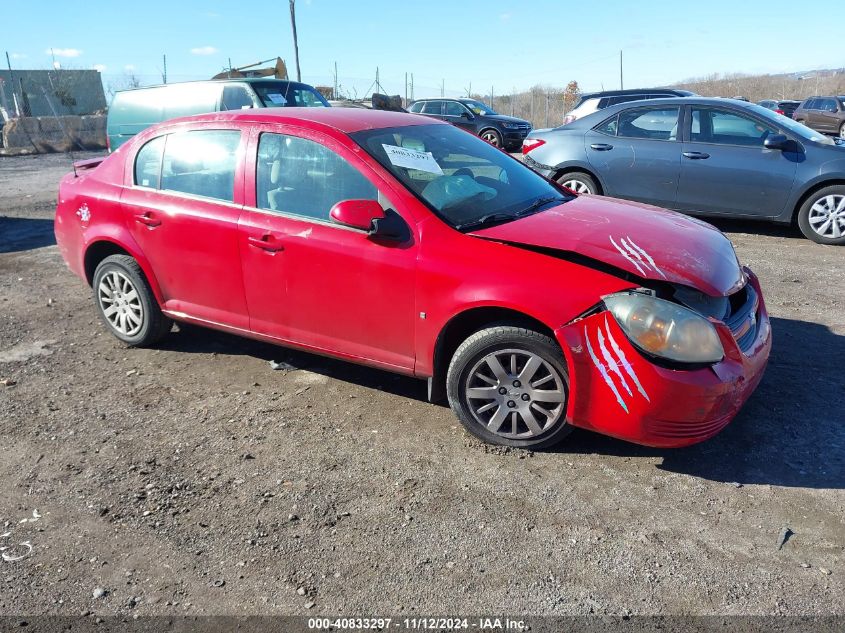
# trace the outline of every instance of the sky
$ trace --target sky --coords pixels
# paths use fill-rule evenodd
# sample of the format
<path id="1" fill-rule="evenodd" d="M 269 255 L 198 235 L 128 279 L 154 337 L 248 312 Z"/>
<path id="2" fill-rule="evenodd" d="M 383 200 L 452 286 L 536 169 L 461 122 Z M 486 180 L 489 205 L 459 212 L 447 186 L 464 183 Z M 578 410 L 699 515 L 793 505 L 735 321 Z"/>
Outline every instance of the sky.
<path id="1" fill-rule="evenodd" d="M 845 46 L 830 25 L 845 24 L 845 0 L 827 2 L 824 19 L 813 20 L 792 0 L 711 0 L 699 3 L 658 0 L 623 1 L 482 0 L 295 0 L 302 80 L 313 85 L 334 85 L 334 63 L 342 90 L 360 97 L 368 95 L 378 70 L 383 91 L 404 96 L 406 73 L 414 75 L 414 97 L 467 94 L 505 94 L 538 85 L 561 87 L 576 79 L 583 91 L 619 88 L 619 50 L 623 56 L 624 84 L 627 88 L 658 86 L 715 73 L 779 73 L 845 66 Z M 54 60 L 64 68 L 99 68 L 105 83 L 121 84 L 132 73 L 144 84 L 161 83 L 162 56 L 166 54 L 168 81 L 209 78 L 231 64 L 237 66 L 281 56 L 295 79 L 295 60 L 288 1 L 146 0 L 142 3 L 52 0 L 3 0 L 0 50 L 9 52 L 13 69 L 51 69 Z"/>

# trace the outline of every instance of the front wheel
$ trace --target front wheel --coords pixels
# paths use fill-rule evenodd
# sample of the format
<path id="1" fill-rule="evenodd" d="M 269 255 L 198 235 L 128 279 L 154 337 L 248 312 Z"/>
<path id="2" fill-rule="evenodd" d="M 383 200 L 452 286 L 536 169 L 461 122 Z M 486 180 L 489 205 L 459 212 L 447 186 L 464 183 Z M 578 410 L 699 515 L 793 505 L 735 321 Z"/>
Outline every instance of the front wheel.
<path id="1" fill-rule="evenodd" d="M 104 259 L 96 268 L 93 279 L 93 287 L 96 308 L 102 321 L 113 335 L 128 346 L 137 347 L 149 346 L 161 339 L 169 332 L 172 326 L 172 321 L 162 313 L 145 277 L 136 260 L 127 255 L 112 255 Z"/>
<path id="2" fill-rule="evenodd" d="M 501 134 L 497 130 L 493 129 L 488 129 L 483 131 L 480 135 L 481 138 L 489 143 L 495 147 L 502 147 L 503 142 Z"/>
<path id="3" fill-rule="evenodd" d="M 845 245 L 845 185 L 833 185 L 824 188 L 811 195 L 800 208 L 798 215 L 798 225 L 804 236 L 817 243 L 832 245 Z"/>
<path id="4" fill-rule="evenodd" d="M 561 441 L 572 430 L 566 421 L 569 382 L 564 359 L 557 345 L 550 337 L 532 330 L 515 326 L 501 325 L 480 330 L 465 340 L 454 353 L 447 372 L 447 393 L 450 406 L 467 430 L 484 441 L 494 444 L 533 449 L 549 447 Z"/>

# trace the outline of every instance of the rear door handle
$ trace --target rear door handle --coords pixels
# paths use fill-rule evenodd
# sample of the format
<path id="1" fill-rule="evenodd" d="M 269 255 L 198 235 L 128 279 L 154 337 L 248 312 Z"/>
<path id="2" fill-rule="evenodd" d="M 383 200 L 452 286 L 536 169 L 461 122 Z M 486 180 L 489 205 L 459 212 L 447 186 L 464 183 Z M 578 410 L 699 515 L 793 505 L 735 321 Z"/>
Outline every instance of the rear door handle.
<path id="1" fill-rule="evenodd" d="M 613 146 L 609 144 L 592 144 L 590 145 L 591 149 L 598 151 L 608 151 L 613 149 Z"/>
<path id="2" fill-rule="evenodd" d="M 161 221 L 155 218 L 152 213 L 148 212 L 143 213 L 135 215 L 136 222 L 140 223 L 152 228 L 159 226 L 161 223 Z"/>
<path id="3" fill-rule="evenodd" d="M 275 237 L 268 233 L 266 233 L 260 237 L 248 236 L 248 242 L 251 246 L 270 252 L 277 252 L 284 249 L 283 245 L 279 243 Z"/>
<path id="4" fill-rule="evenodd" d="M 693 160 L 700 160 L 709 158 L 709 154 L 702 152 L 689 151 L 691 152 L 683 152 L 683 157 Z"/>

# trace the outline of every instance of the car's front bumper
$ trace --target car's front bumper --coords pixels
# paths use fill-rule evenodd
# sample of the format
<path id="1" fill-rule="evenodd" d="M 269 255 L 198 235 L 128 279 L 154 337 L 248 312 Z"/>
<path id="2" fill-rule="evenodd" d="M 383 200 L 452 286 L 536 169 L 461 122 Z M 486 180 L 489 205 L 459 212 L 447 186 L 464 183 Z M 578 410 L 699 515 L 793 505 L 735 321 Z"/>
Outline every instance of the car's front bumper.
<path id="1" fill-rule="evenodd" d="M 531 128 L 517 129 L 503 128 L 503 137 L 504 143 L 508 146 L 521 146 L 524 139 L 530 134 Z"/>
<path id="2" fill-rule="evenodd" d="M 760 298 L 756 312 L 756 336 L 744 352 L 740 349 L 730 329 L 724 323 L 716 326 L 725 351 L 725 358 L 715 365 L 693 370 L 672 369 L 656 365 L 634 348 L 612 316 L 604 311 L 576 321 L 558 329 L 556 335 L 570 365 L 570 393 L 567 413 L 570 424 L 640 444 L 661 447 L 680 447 L 703 441 L 715 435 L 733 419 L 762 378 L 771 348 L 771 327 L 756 277 L 749 275 L 749 280 Z"/>

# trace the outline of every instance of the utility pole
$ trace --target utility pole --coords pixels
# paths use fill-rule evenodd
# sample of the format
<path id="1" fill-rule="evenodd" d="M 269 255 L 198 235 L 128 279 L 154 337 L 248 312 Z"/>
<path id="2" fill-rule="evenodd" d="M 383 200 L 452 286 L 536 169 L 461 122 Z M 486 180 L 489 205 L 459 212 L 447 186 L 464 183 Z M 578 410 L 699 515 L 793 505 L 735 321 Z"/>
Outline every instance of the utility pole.
<path id="1" fill-rule="evenodd" d="M 441 97 L 442 99 L 445 95 L 445 79 L 442 79 L 441 82 Z"/>
<path id="2" fill-rule="evenodd" d="M 620 90 L 624 89 L 623 74 L 623 52 L 620 48 Z"/>
<path id="3" fill-rule="evenodd" d="M 10 59 L 8 51 L 6 51 L 6 55 L 7 65 L 9 72 L 11 89 L 12 95 L 12 99 L 17 117 L 21 117 L 21 108 L 18 102 L 15 87 L 15 79 L 10 62 Z"/>
<path id="4" fill-rule="evenodd" d="M 339 99 L 338 92 L 338 80 L 337 63 L 335 60 L 334 65 L 334 84 L 333 95 L 334 99 Z"/>
<path id="5" fill-rule="evenodd" d="M 545 124 L 544 128 L 549 126 L 549 96 L 548 91 L 545 96 L 546 96 L 545 118 Z"/>
<path id="6" fill-rule="evenodd" d="M 412 72 L 410 75 L 410 84 L 411 96 L 411 100 L 415 100 L 414 91 L 414 77 Z"/>
<path id="7" fill-rule="evenodd" d="M 408 103 L 408 74 L 409 73 L 405 72 L 405 97 L 404 106 L 407 107 Z"/>
<path id="8" fill-rule="evenodd" d="M 295 15 L 295 0 L 289 0 L 291 21 L 295 53 L 295 57 L 297 74 L 297 82 L 301 81 L 300 62 L 299 58 L 298 43 Z"/>
<path id="9" fill-rule="evenodd" d="M 164 84 L 167 84 L 167 69 L 166 54 L 163 54 L 163 66 L 162 79 Z"/>
<path id="10" fill-rule="evenodd" d="M 228 61 L 227 78 L 231 78 L 231 74 L 232 68 L 231 59 L 229 56 Z"/>
<path id="11" fill-rule="evenodd" d="M 493 105 L 494 97 L 494 88 L 491 84 L 491 91 L 490 108 L 494 110 L 495 109 Z"/>

